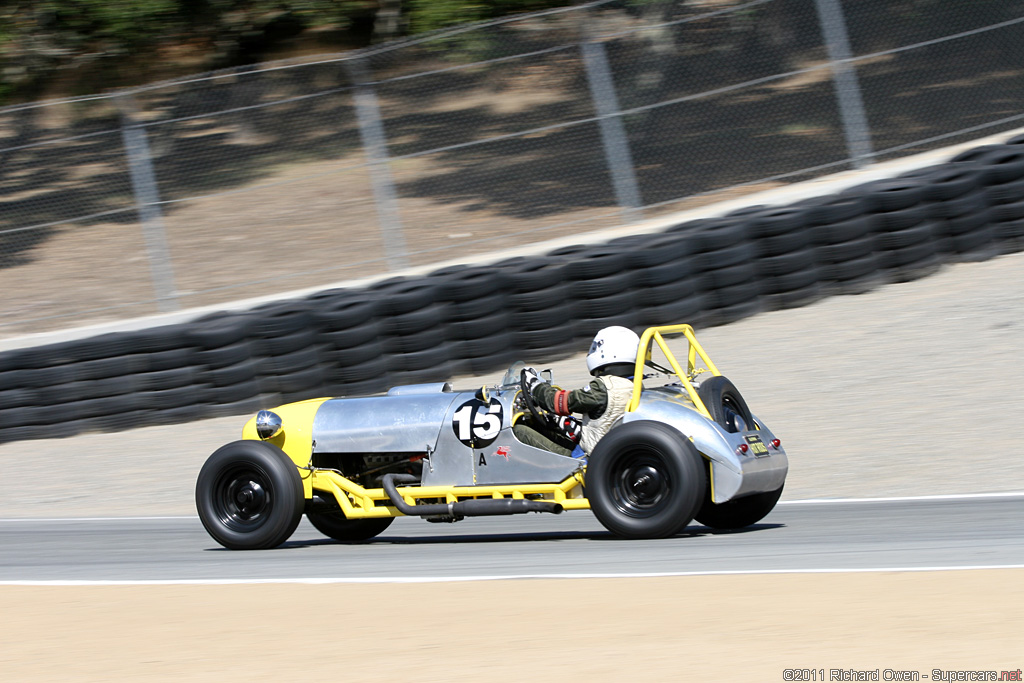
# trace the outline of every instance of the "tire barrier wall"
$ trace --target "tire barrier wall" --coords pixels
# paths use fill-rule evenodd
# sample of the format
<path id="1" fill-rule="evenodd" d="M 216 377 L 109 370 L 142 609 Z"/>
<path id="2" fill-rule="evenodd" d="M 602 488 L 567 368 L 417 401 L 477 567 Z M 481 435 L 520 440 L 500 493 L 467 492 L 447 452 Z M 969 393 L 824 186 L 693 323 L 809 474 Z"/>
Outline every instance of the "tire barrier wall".
<path id="1" fill-rule="evenodd" d="M 327 290 L 303 299 L 271 303 L 245 312 L 222 312 L 184 323 L 0 353 L 0 442 L 184 422 L 212 416 L 250 413 L 262 407 L 316 396 L 373 394 L 394 385 L 445 380 L 456 374 L 494 371 L 521 357 L 537 364 L 573 354 L 600 328 L 613 323 L 633 328 L 680 322 L 706 326 L 725 324 L 763 311 L 804 305 L 826 295 L 863 292 L 876 285 L 919 278 L 952 261 L 986 259 L 1024 246 L 1024 135 L 1002 144 L 974 148 L 945 163 L 781 207 L 751 206 L 721 217 L 684 222 L 659 233 L 622 237 L 606 244 L 567 246 L 540 257 L 516 258 L 489 265 L 454 266 L 418 278 L 394 278 L 361 290 Z"/>

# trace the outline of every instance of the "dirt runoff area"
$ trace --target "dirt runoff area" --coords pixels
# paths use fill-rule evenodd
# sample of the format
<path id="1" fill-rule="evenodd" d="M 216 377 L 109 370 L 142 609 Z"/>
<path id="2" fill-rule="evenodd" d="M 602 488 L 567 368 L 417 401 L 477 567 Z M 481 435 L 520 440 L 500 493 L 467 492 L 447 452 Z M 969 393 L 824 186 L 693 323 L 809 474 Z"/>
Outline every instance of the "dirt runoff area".
<path id="1" fill-rule="evenodd" d="M 900 680 L 936 680 L 934 672 L 1015 671 L 1024 666 L 1024 568 L 982 571 L 702 576 L 647 579 L 456 582 L 407 585 L 317 585 L 50 587 L 0 586 L 0 679 L 7 681 L 281 681 L 327 678 L 427 681 L 517 681 L 525 678 L 566 681 L 776 681 L 823 680 Z M 1024 414 L 1024 363 L 1020 362 L 1024 316 L 1024 253 L 955 266 L 917 282 L 885 286 L 866 294 L 831 298 L 800 309 L 763 314 L 725 327 L 697 331 L 712 358 L 786 444 L 792 465 L 784 498 L 974 493 L 1024 490 L 1024 469 L 1017 418 Z M 237 437 L 244 417 L 44 442 L 17 443 L 0 446 L 0 517 L 32 517 L 154 514 L 191 514 L 195 474 L 212 448 Z M 585 378 L 582 356 L 553 365 L 567 387 Z M 460 378 L 461 386 L 495 378 Z"/>
<path id="2" fill-rule="evenodd" d="M 647 579 L 538 580 L 410 585 L 71 587 L 4 588 L 0 593 L 0 668 L 6 681 L 289 681 L 326 679 L 433 682 L 468 681 L 715 681 L 872 680 L 868 678 L 835 678 L 833 672 L 875 672 L 879 680 L 974 680 L 935 678 L 935 671 L 1017 671 L 1024 663 L 1020 642 L 1021 608 L 1024 604 L 1024 570 L 812 575 L 707 576 Z"/>

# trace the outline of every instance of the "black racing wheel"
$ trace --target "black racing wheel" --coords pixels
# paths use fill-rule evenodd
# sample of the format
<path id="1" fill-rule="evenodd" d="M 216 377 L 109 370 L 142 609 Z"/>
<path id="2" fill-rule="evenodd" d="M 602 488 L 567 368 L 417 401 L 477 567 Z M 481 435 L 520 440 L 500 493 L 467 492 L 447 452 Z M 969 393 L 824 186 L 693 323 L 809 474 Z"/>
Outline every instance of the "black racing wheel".
<path id="1" fill-rule="evenodd" d="M 772 511 L 782 494 L 783 488 L 781 485 L 777 490 L 750 495 L 720 504 L 714 504 L 710 499 L 710 486 L 701 508 L 695 516 L 696 521 L 708 527 L 716 529 L 738 529 L 757 523 Z"/>
<path id="2" fill-rule="evenodd" d="M 212 454 L 200 471 L 196 487 L 196 504 L 200 519 L 209 534 L 220 544 L 229 549 L 266 549 L 278 546 L 289 538 L 300 521 L 305 503 L 302 483 L 296 465 L 280 448 L 267 442 L 251 440 L 240 440 L 225 445 Z"/>
<path id="3" fill-rule="evenodd" d="M 612 430 L 600 440 L 591 455 L 585 476 L 587 496 L 594 514 L 607 529 L 625 538 L 658 538 L 670 536 L 682 530 L 691 520 L 699 508 L 707 485 L 704 465 L 698 452 L 691 442 L 676 430 L 662 423 L 644 420 L 624 424 Z"/>
<path id="4" fill-rule="evenodd" d="M 320 532 L 332 539 L 345 542 L 366 540 L 377 536 L 389 527 L 394 520 L 393 517 L 356 519 L 347 519 L 342 511 L 330 511 L 328 512 L 308 512 L 307 517 L 312 525 Z"/>

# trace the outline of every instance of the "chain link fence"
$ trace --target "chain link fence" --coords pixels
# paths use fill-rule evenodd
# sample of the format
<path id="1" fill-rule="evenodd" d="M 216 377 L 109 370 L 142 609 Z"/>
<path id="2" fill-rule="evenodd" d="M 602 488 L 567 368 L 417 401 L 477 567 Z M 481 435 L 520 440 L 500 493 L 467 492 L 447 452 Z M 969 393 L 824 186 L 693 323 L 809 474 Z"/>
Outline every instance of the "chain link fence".
<path id="1" fill-rule="evenodd" d="M 628 223 L 707 201 L 738 188 L 759 189 L 1018 128 L 1024 120 L 1024 0 L 690 0 L 670 2 L 598 2 L 451 30 L 317 61 L 264 64 L 90 97 L 0 108 L 0 335 L 7 336 L 275 294 Z"/>

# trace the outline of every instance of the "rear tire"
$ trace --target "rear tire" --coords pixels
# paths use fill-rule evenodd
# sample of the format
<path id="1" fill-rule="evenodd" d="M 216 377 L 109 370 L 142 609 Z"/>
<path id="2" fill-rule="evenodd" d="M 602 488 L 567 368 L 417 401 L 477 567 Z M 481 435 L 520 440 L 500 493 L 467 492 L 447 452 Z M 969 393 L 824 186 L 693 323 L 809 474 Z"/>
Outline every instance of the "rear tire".
<path id="1" fill-rule="evenodd" d="M 307 517 L 312 525 L 325 536 L 342 542 L 367 540 L 378 535 L 387 529 L 395 519 L 393 517 L 360 519 L 348 520 L 340 510 L 332 512 L 307 512 Z"/>
<path id="2" fill-rule="evenodd" d="M 695 518 L 697 522 L 707 527 L 718 529 L 737 529 L 752 525 L 767 516 L 775 506 L 783 491 L 781 485 L 777 490 L 752 495 L 736 499 L 720 504 L 711 503 L 709 489 L 703 505 Z"/>
<path id="3" fill-rule="evenodd" d="M 200 519 L 211 537 L 226 548 L 239 550 L 276 548 L 290 537 L 300 521 L 305 502 L 302 484 L 296 465 L 281 449 L 264 441 L 242 440 L 227 444 L 213 453 L 201 469 L 196 485 L 196 504 Z"/>
<path id="4" fill-rule="evenodd" d="M 590 456 L 586 477 L 586 488 L 592 511 L 605 528 L 619 536 L 636 539 L 667 537 L 679 532 L 690 522 L 700 505 L 707 483 L 704 464 L 694 446 L 676 430 L 666 425 L 651 421 L 636 421 L 618 427 L 602 438 Z"/>

